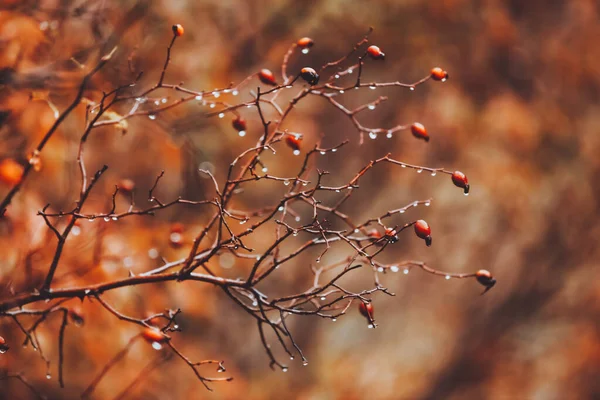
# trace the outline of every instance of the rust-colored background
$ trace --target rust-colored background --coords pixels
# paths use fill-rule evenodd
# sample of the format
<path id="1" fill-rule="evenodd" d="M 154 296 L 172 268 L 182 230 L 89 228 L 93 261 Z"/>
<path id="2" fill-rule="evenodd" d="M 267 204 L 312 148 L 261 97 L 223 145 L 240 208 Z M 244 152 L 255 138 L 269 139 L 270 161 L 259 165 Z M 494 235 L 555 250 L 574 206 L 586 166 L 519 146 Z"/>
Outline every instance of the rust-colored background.
<path id="1" fill-rule="evenodd" d="M 194 359 L 223 358 L 234 381 L 212 385 L 215 391 L 209 394 L 184 364 L 174 359 L 152 371 L 128 393 L 129 398 L 292 399 L 587 399 L 600 397 L 600 286 L 598 282 L 600 185 L 600 7 L 595 0 L 547 1 L 540 0 L 216 1 L 0 1 L 0 67 L 18 65 L 17 72 L 55 73 L 44 88 L 60 110 L 67 105 L 76 90 L 64 61 L 74 54 L 84 63 L 89 52 L 119 44 L 118 54 L 94 82 L 96 89 L 107 89 L 131 79 L 126 59 L 145 74 L 141 84 L 153 84 L 160 73 L 172 23 L 182 23 L 186 33 L 176 44 L 166 81 L 201 90 L 227 86 L 265 67 L 277 72 L 288 46 L 303 35 L 317 42 L 310 54 L 295 58 L 290 67 L 317 66 L 346 54 L 371 25 L 376 29 L 369 40 L 386 51 L 386 62 L 366 65 L 365 80 L 415 82 L 437 64 L 450 72 L 448 83 L 429 82 L 413 92 L 401 88 L 366 90 L 348 97 L 347 104 L 362 104 L 385 94 L 390 100 L 360 117 L 366 126 L 383 127 L 420 120 L 433 137 L 429 144 L 415 139 L 407 132 L 390 139 L 381 136 L 358 147 L 358 136 L 350 122 L 321 98 L 310 98 L 299 104 L 287 124 L 313 143 L 323 133 L 326 146 L 352 140 L 342 152 L 319 159 L 318 167 L 331 171 L 329 183 L 344 184 L 368 161 L 390 152 L 397 159 L 416 164 L 462 170 L 468 175 L 473 191 L 467 198 L 444 176 L 432 177 L 387 165 L 377 166 L 343 210 L 362 219 L 432 196 L 431 207 L 418 207 L 394 219 L 397 224 L 424 217 L 434 229 L 434 246 L 427 248 L 413 235 L 405 235 L 381 257 L 387 262 L 418 258 L 443 271 L 470 272 L 483 268 L 492 271 L 499 283 L 484 296 L 474 280 L 446 280 L 417 271 L 384 275 L 383 283 L 398 295 L 374 297 L 378 330 L 367 329 L 363 318 L 355 311 L 334 322 L 311 317 L 294 319 L 290 324 L 310 362 L 305 368 L 297 358 L 286 373 L 270 370 L 253 321 L 215 288 L 192 283 L 158 285 L 151 288 L 124 288 L 105 295 L 112 305 L 139 316 L 172 307 L 182 307 L 181 332 L 174 340 Z M 262 131 L 255 113 L 245 113 L 250 125 L 246 138 L 239 138 L 226 119 L 205 119 L 206 108 L 191 103 L 151 120 L 145 117 L 130 120 L 126 136 L 111 128 L 94 131 L 86 150 L 89 171 L 105 163 L 111 167 L 88 203 L 89 210 L 108 209 L 114 184 L 121 178 L 132 178 L 140 190 L 140 203 L 160 169 L 167 172 L 159 192 L 165 199 L 180 195 L 197 199 L 212 196 L 211 185 L 195 169 L 213 167 L 218 180 L 237 153 L 255 143 Z M 0 295 L 4 298 L 43 277 L 56 245 L 36 211 L 49 202 L 57 209 L 71 207 L 80 186 L 75 157 L 83 123 L 82 107 L 51 140 L 42 154 L 43 170 L 30 177 L 0 225 Z M 173 249 L 168 245 L 169 223 L 181 220 L 192 238 L 209 215 L 201 209 L 182 207 L 151 216 L 115 222 L 83 221 L 80 235 L 69 242 L 57 276 L 63 286 L 127 276 L 124 259 L 135 273 L 158 264 L 146 254 L 154 247 L 169 261 L 184 256 L 188 247 Z M 22 372 L 33 386 L 50 398 L 77 398 L 98 371 L 138 330 L 85 301 L 86 325 L 66 328 L 65 390 L 55 382 L 59 318 L 51 319 L 40 331 L 40 340 L 53 364 L 49 381 L 43 363 L 31 348 L 21 348 L 22 336 L 9 318 L 0 320 L 0 333 L 13 347 L 0 357 L 0 371 Z M 0 106 L 12 115 L 0 132 L 0 158 L 23 160 L 55 120 L 46 102 L 30 100 L 30 89 L 0 91 Z M 101 382 L 94 395 L 110 400 L 124 390 L 156 353 L 143 342 Z M 299 258 L 271 279 L 271 290 L 306 288 L 315 254 Z M 258 185 L 241 196 L 240 207 L 253 208 L 272 203 L 285 189 Z M 0 398 L 28 398 L 32 395 L 18 380 L 0 380 Z M 271 170 L 285 176 L 297 164 L 284 149 L 268 161 Z M 372 274 L 360 271 L 347 283 L 356 288 L 372 286 Z M 331 250 L 324 262 L 346 256 L 343 248 Z M 244 266 L 234 266 L 231 275 L 248 273 Z M 27 265 L 25 258 L 31 248 L 40 248 Z M 3 197 L 9 187 L 0 185 Z"/>

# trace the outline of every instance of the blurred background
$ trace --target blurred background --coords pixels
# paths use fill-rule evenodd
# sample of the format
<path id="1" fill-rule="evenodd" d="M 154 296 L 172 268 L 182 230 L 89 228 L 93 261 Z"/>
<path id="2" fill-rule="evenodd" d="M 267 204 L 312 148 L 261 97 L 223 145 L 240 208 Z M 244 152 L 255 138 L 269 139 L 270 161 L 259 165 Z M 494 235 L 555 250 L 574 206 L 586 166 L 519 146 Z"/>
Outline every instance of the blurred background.
<path id="1" fill-rule="evenodd" d="M 600 208 L 600 6 L 597 1 L 490 0 L 266 1 L 0 0 L 0 159 L 25 163 L 29 154 L 55 120 L 53 107 L 63 110 L 73 98 L 82 74 L 76 64 L 93 65 L 98 55 L 119 46 L 114 58 L 93 81 L 87 98 L 98 101 L 101 92 L 129 82 L 143 69 L 140 88 L 157 82 L 174 22 L 184 25 L 185 35 L 176 42 L 166 80 L 200 91 L 224 87 L 267 67 L 279 75 L 283 55 L 298 38 L 309 35 L 316 43 L 307 55 L 294 54 L 288 69 L 294 73 L 304 66 L 318 66 L 345 55 L 372 25 L 370 40 L 386 53 L 386 61 L 366 63 L 364 81 L 418 81 L 437 65 L 450 72 L 448 82 L 428 82 L 413 91 L 400 88 L 355 91 L 339 100 L 350 108 L 388 95 L 388 101 L 358 117 L 368 127 L 386 127 L 418 121 L 426 125 L 432 141 L 425 144 L 404 131 L 390 139 L 382 135 L 359 146 L 357 133 L 348 119 L 319 97 L 304 99 L 290 116 L 285 127 L 304 134 L 307 147 L 322 137 L 324 147 L 351 140 L 342 151 L 318 159 L 317 167 L 332 172 L 325 182 L 344 185 L 369 161 L 389 153 L 407 163 L 465 171 L 472 188 L 470 197 L 463 196 L 446 175 L 433 177 L 388 165 L 378 165 L 341 209 L 360 221 L 421 199 L 434 198 L 430 207 L 417 207 L 391 219 L 395 225 L 426 218 L 435 234 L 432 248 L 409 233 L 379 256 L 380 261 L 422 260 L 439 270 L 470 273 L 485 267 L 499 282 L 485 297 L 474 280 L 447 280 L 418 271 L 383 275 L 381 282 L 397 296 L 374 295 L 378 329 L 369 329 L 356 310 L 334 322 L 312 317 L 291 319 L 289 323 L 310 364 L 289 360 L 289 372 L 272 371 L 252 319 L 212 286 L 189 283 L 122 289 L 108 293 L 105 300 L 136 317 L 180 307 L 182 332 L 173 339 L 191 359 L 224 359 L 233 382 L 213 384 L 214 393 L 207 392 L 185 364 L 173 359 L 145 373 L 143 379 L 125 393 L 125 398 L 302 399 L 585 399 L 600 398 L 600 285 L 596 277 L 600 260 L 598 212 Z M 213 197 L 213 186 L 196 169 L 211 169 L 222 183 L 228 165 L 239 152 L 253 145 L 263 132 L 255 110 L 241 110 L 250 127 L 243 139 L 231 128 L 231 119 L 205 118 L 209 108 L 192 101 L 155 117 L 130 118 L 126 135 L 113 127 L 94 130 L 85 151 L 88 172 L 106 163 L 110 167 L 86 205 L 88 212 L 108 211 L 114 185 L 124 178 L 134 181 L 141 205 L 160 170 L 167 171 L 157 193 L 164 200 L 181 195 L 195 200 Z M 80 106 L 48 143 L 41 156 L 41 169 L 30 176 L 0 224 L 0 297 L 38 286 L 54 253 L 55 239 L 36 212 L 49 202 L 54 210 L 72 208 L 80 183 L 76 157 L 85 108 Z M 184 257 L 192 239 L 210 216 L 206 208 L 178 207 L 147 217 L 81 223 L 77 235 L 69 239 L 57 276 L 57 286 L 83 285 L 148 270 L 168 260 Z M 81 305 L 86 319 L 83 327 L 66 327 L 65 390 L 56 382 L 58 316 L 50 318 L 37 332 L 46 356 L 52 361 L 48 380 L 44 363 L 31 347 L 21 348 L 23 336 L 9 318 L 0 319 L 0 333 L 12 347 L 0 357 L 0 372 L 23 373 L 29 383 L 49 398 L 77 398 L 100 370 L 140 329 L 118 320 L 88 300 Z M 118 397 L 157 355 L 146 343 L 138 343 L 99 385 L 94 394 L 99 399 Z M 295 292 L 311 285 L 308 266 L 319 253 L 305 255 L 273 277 L 263 290 Z M 274 203 L 286 187 L 248 184 L 234 206 L 250 210 Z M 285 176 L 298 168 L 300 161 L 284 146 L 265 161 L 273 174 Z M 17 379 L 0 380 L 0 398 L 25 399 L 35 396 Z M 213 267 L 232 277 L 247 275 L 247 264 L 230 259 Z M 374 286 L 366 267 L 345 282 L 357 290 Z M 173 245 L 170 235 L 173 223 L 183 222 L 182 245 Z M 349 255 L 345 247 L 334 247 L 323 262 L 332 262 Z M 255 81 L 229 102 L 248 100 Z M 6 180 L 0 183 L 2 198 L 12 185 Z M 128 198 L 118 196 L 117 207 L 127 208 Z M 168 102 L 179 96 L 165 91 Z M 335 195 L 322 198 L 333 205 Z"/>

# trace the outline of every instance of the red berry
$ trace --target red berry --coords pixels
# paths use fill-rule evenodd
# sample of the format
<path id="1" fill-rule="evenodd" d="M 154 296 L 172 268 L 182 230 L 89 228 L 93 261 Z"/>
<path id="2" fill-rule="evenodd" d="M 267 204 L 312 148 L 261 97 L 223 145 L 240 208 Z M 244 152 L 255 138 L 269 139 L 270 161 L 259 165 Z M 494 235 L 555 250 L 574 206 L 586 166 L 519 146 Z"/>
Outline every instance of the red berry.
<path id="1" fill-rule="evenodd" d="M 430 138 L 424 126 L 420 123 L 417 122 L 411 125 L 411 131 L 414 137 L 425 140 L 427 142 L 428 142 Z"/>
<path id="2" fill-rule="evenodd" d="M 152 342 L 162 343 L 168 341 L 169 339 L 166 335 L 157 329 L 153 328 L 148 328 L 143 331 L 142 335 L 147 342 L 154 343 Z"/>
<path id="3" fill-rule="evenodd" d="M 289 147 L 295 151 L 300 151 L 302 138 L 298 136 L 294 135 L 286 135 L 285 140 L 286 143 Z"/>
<path id="4" fill-rule="evenodd" d="M 431 78 L 437 81 L 444 81 L 448 79 L 449 77 L 448 73 L 440 68 L 436 67 L 431 70 Z"/>
<path id="5" fill-rule="evenodd" d="M 130 179 L 124 178 L 119 181 L 117 186 L 118 186 L 121 191 L 128 192 L 132 192 L 135 187 L 135 183 Z"/>
<path id="6" fill-rule="evenodd" d="M 277 84 L 274 75 L 270 70 L 266 69 L 262 69 L 258 74 L 258 76 L 261 82 L 267 85 L 276 86 Z"/>
<path id="7" fill-rule="evenodd" d="M 381 60 L 385 59 L 385 55 L 380 49 L 378 46 L 372 45 L 367 48 L 367 52 L 372 59 L 377 60 Z"/>
<path id="8" fill-rule="evenodd" d="M 431 233 L 431 229 L 426 221 L 422 220 L 419 220 L 415 222 L 414 227 L 415 232 L 418 237 L 424 240 L 425 240 L 427 246 L 430 246 L 432 242 Z"/>
<path id="9" fill-rule="evenodd" d="M 468 183 L 468 180 L 465 174 L 459 171 L 454 171 L 452 174 L 452 180 L 455 186 L 459 187 L 464 189 L 464 193 L 468 195 L 470 187 Z"/>
<path id="10" fill-rule="evenodd" d="M 481 270 L 477 271 L 475 275 L 477 281 L 482 285 L 486 287 L 486 289 L 484 292 L 490 289 L 496 284 L 496 280 L 489 271 L 485 270 Z"/>
<path id="11" fill-rule="evenodd" d="M 368 237 L 372 238 L 373 239 L 380 239 L 382 236 L 380 232 L 377 229 L 373 228 L 367 233 Z"/>
<path id="12" fill-rule="evenodd" d="M 359 304 L 359 311 L 371 324 L 374 320 L 373 316 L 374 314 L 374 308 L 372 302 L 368 303 L 361 301 Z"/>
<path id="13" fill-rule="evenodd" d="M 6 343 L 5 339 L 1 336 L 0 337 L 0 353 L 4 353 L 9 350 L 9 346 Z"/>
<path id="14" fill-rule="evenodd" d="M 238 116 L 238 117 L 232 120 L 232 126 L 238 131 L 245 131 L 247 127 L 246 120 Z"/>
<path id="15" fill-rule="evenodd" d="M 312 86 L 318 84 L 320 78 L 317 72 L 312 68 L 308 67 L 303 67 L 300 73 L 300 77 L 303 79 Z"/>
<path id="16" fill-rule="evenodd" d="M 303 49 L 312 47 L 314 45 L 314 41 L 311 38 L 307 37 L 303 37 L 297 41 L 297 46 Z"/>
<path id="17" fill-rule="evenodd" d="M 184 34 L 184 30 L 183 26 L 179 24 L 176 24 L 172 26 L 172 28 L 173 34 L 178 37 L 182 36 Z"/>
<path id="18" fill-rule="evenodd" d="M 24 172 L 24 169 L 22 165 L 16 161 L 10 158 L 6 158 L 0 162 L 0 181 L 10 186 L 13 186 L 21 182 L 22 177 Z"/>
<path id="19" fill-rule="evenodd" d="M 392 228 L 386 228 L 385 233 L 385 235 L 388 241 L 393 244 L 394 242 L 395 244 L 398 240 L 398 238 L 396 230 Z"/>

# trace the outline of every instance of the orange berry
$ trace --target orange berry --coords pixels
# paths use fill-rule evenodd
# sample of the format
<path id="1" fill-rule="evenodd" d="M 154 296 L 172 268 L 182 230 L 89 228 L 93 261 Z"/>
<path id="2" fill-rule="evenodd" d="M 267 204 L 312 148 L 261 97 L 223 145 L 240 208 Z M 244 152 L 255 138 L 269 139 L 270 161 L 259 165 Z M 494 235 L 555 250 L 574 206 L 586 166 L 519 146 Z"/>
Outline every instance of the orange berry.
<path id="1" fill-rule="evenodd" d="M 428 142 L 430 138 L 424 126 L 420 123 L 417 122 L 411 125 L 411 131 L 414 137 L 425 140 L 427 142 Z"/>
<path id="2" fill-rule="evenodd" d="M 431 78 L 437 81 L 444 81 L 448 79 L 449 77 L 448 73 L 440 68 L 436 67 L 431 70 Z"/>
<path id="3" fill-rule="evenodd" d="M 169 338 L 163 333 L 157 329 L 153 328 L 147 328 L 143 331 L 142 335 L 146 341 L 150 342 L 163 343 L 169 340 Z"/>
<path id="4" fill-rule="evenodd" d="M 21 182 L 24 171 L 24 169 L 22 165 L 14 160 L 9 158 L 0 161 L 0 182 L 3 182 L 8 185 L 13 186 Z"/>
<path id="5" fill-rule="evenodd" d="M 297 41 L 297 46 L 303 49 L 312 47 L 314 45 L 314 41 L 311 38 L 307 37 L 303 37 Z"/>
<path id="6" fill-rule="evenodd" d="M 179 24 L 176 24 L 172 26 L 172 28 L 173 34 L 178 37 L 182 36 L 184 34 L 184 30 L 183 26 Z"/>
<path id="7" fill-rule="evenodd" d="M 384 60 L 385 58 L 385 54 L 381 51 L 379 47 L 374 45 L 372 45 L 367 48 L 367 52 L 372 59 L 377 60 Z"/>
<path id="8" fill-rule="evenodd" d="M 269 70 L 267 69 L 262 69 L 258 74 L 258 76 L 261 82 L 267 85 L 274 86 L 278 85 L 277 84 L 274 74 Z"/>
<path id="9" fill-rule="evenodd" d="M 454 171 L 452 174 L 452 180 L 455 186 L 459 187 L 464 189 L 464 193 L 467 194 L 469 193 L 470 187 L 468 183 L 468 180 L 465 174 L 459 171 Z"/>
<path id="10" fill-rule="evenodd" d="M 419 220 L 415 222 L 414 227 L 415 232 L 418 237 L 424 240 L 425 240 L 427 246 L 430 246 L 432 242 L 431 234 L 431 230 L 427 222 L 423 220 Z"/>
<path id="11" fill-rule="evenodd" d="M 286 143 L 289 147 L 295 151 L 300 151 L 302 138 L 298 136 L 294 135 L 286 135 L 285 140 Z"/>
<path id="12" fill-rule="evenodd" d="M 320 78 L 317 72 L 312 68 L 308 67 L 303 67 L 300 73 L 300 77 L 303 79 L 312 86 L 318 84 Z"/>

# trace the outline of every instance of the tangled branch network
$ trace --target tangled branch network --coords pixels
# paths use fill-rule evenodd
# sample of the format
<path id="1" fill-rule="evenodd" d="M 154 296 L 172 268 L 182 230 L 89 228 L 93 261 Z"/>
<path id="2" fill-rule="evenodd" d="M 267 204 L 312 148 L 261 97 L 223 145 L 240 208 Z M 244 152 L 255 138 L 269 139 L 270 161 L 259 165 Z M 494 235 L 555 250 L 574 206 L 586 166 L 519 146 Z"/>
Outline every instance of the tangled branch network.
<path id="1" fill-rule="evenodd" d="M 74 101 L 61 113 L 37 146 L 0 206 L 2 216 L 26 179 L 33 173 L 46 144 L 73 110 L 84 105 L 86 118 L 76 157 L 81 179 L 78 198 L 72 210 L 54 212 L 49 204 L 37 213 L 57 241 L 54 255 L 39 286 L 0 300 L 0 317 L 11 319 L 25 337 L 24 345 L 36 349 L 50 372 L 51 360 L 45 356 L 36 332 L 52 315 L 59 315 L 61 323 L 58 334 L 58 382 L 64 387 L 63 365 L 66 328 L 70 325 L 82 325 L 85 317 L 77 305 L 79 301 L 90 301 L 125 323 L 139 326 L 139 333 L 99 372 L 82 395 L 88 398 L 106 373 L 126 356 L 132 345 L 140 339 L 162 354 L 149 368 L 153 368 L 170 358 L 181 359 L 208 390 L 213 382 L 231 380 L 221 360 L 193 361 L 176 347 L 174 339 L 181 330 L 177 320 L 182 310 L 169 309 L 162 313 L 141 317 L 126 315 L 105 300 L 105 293 L 127 287 L 168 282 L 190 281 L 217 287 L 254 321 L 272 369 L 288 370 L 269 343 L 271 337 L 291 359 L 299 357 L 305 366 L 308 360 L 288 326 L 292 317 L 316 316 L 334 321 L 347 313 L 353 304 L 367 320 L 369 327 L 375 328 L 373 295 L 379 292 L 391 296 L 395 295 L 381 284 L 381 274 L 417 269 L 448 279 L 474 278 L 487 291 L 497 282 L 487 270 L 464 274 L 439 271 L 420 261 L 408 260 L 389 264 L 378 261 L 378 256 L 399 240 L 404 231 L 412 231 L 428 245 L 432 244 L 431 229 L 426 221 L 415 220 L 396 227 L 387 223 L 390 218 L 418 206 L 431 204 L 431 199 L 420 200 L 360 221 L 339 210 L 360 187 L 359 182 L 379 163 L 451 178 L 451 182 L 468 194 L 470 185 L 462 172 L 409 164 L 387 155 L 369 162 L 345 184 L 331 186 L 325 183 L 328 172 L 315 168 L 316 158 L 343 150 L 347 140 L 335 146 L 304 148 L 302 134 L 285 129 L 285 122 L 301 100 L 316 96 L 322 98 L 354 125 L 361 144 L 365 137 L 391 136 L 407 130 L 418 139 L 429 141 L 427 130 L 419 123 L 383 128 L 369 128 L 358 119 L 364 110 L 372 109 L 386 100 L 384 96 L 350 110 L 342 102 L 343 95 L 350 91 L 389 87 L 412 90 L 430 81 L 445 81 L 449 74 L 436 67 L 424 78 L 414 83 L 388 82 L 363 82 L 362 75 L 367 63 L 384 62 L 385 55 L 377 46 L 369 45 L 369 32 L 344 56 L 318 68 L 306 67 L 294 75 L 287 70 L 290 59 L 310 50 L 314 43 L 311 38 L 303 38 L 292 44 L 283 59 L 280 79 L 265 68 L 235 85 L 208 91 L 196 91 L 179 84 L 165 83 L 174 45 L 184 32 L 182 25 L 175 25 L 162 70 L 155 84 L 137 93 L 139 77 L 130 84 L 104 93 L 97 102 L 84 97 L 92 77 L 111 61 L 116 49 L 104 56 L 85 74 Z M 247 136 L 247 122 L 239 111 L 243 109 L 255 110 L 262 126 L 260 138 L 230 162 L 224 181 L 220 182 L 211 171 L 201 170 L 214 184 L 214 197 L 203 200 L 161 199 L 154 194 L 164 173 L 159 174 L 148 193 L 149 207 L 139 207 L 131 200 L 129 208 L 117 211 L 117 193 L 133 193 L 128 182 L 117 185 L 112 197 L 112 207 L 107 212 L 88 212 L 85 202 L 109 166 L 105 166 L 89 175 L 86 165 L 86 142 L 98 127 L 112 126 L 125 132 L 131 120 L 143 116 L 152 120 L 159 114 L 188 102 L 198 102 L 209 108 L 208 117 L 232 117 L 232 128 L 242 136 Z M 125 277 L 84 286 L 63 286 L 56 278 L 68 238 L 78 229 L 80 221 L 113 220 L 150 215 L 181 205 L 212 208 L 211 218 L 195 236 L 186 258 L 165 261 L 159 267 Z M 276 297 L 269 294 L 268 280 L 277 269 L 293 267 L 295 257 L 315 248 L 319 254 L 310 267 L 314 278 L 303 291 Z M 232 203 L 242 186 L 272 180 L 286 186 L 285 194 L 263 208 L 243 211 L 233 208 Z M 278 176 L 270 174 L 263 155 L 276 152 L 281 146 L 290 148 L 303 162 L 294 176 Z M 234 279 L 221 276 L 209 263 L 224 255 L 242 260 L 250 265 L 243 277 Z M 343 278 L 360 268 L 370 268 L 374 278 L 374 286 L 354 292 L 342 286 Z M 259 227 L 273 233 L 270 244 L 260 251 L 248 245 Z M 336 243 L 346 248 L 349 255 L 333 263 L 320 263 L 321 259 Z M 235 103 L 236 96 L 254 82 L 257 90 L 247 90 L 252 100 Z M 311 209 L 311 218 L 303 224 L 297 209 L 302 206 Z M 285 105 L 277 98 L 282 92 L 296 90 L 295 95 Z M 6 374 L 4 378 L 16 378 L 35 391 L 22 374 Z M 7 352 L 12 344 L 0 336 L 0 352 Z M 329 205 L 319 198 L 332 193 L 337 200 Z M 299 246 L 289 250 L 290 243 L 298 243 L 298 235 L 308 238 Z M 180 240 L 178 229 L 173 229 L 170 240 L 175 243 Z M 333 219 L 341 223 L 345 229 L 331 229 Z M 172 93 L 173 97 L 155 97 L 159 91 Z M 118 113 L 114 106 L 127 107 L 127 113 Z M 211 373 L 210 366 L 214 366 L 219 374 Z M 275 119 L 267 120 L 269 114 L 275 115 Z"/>

